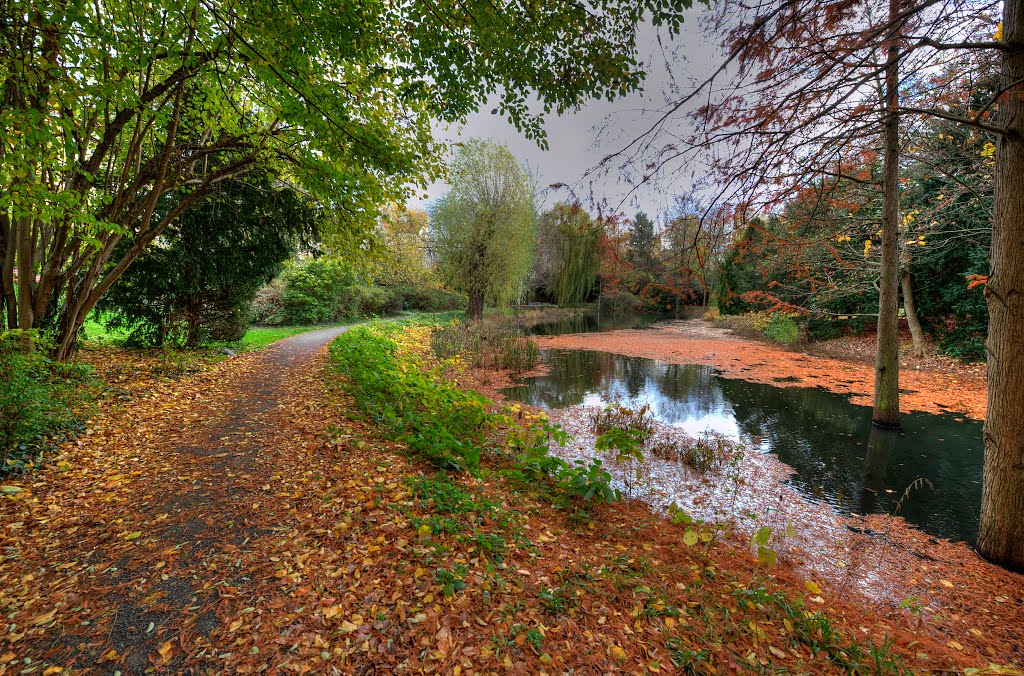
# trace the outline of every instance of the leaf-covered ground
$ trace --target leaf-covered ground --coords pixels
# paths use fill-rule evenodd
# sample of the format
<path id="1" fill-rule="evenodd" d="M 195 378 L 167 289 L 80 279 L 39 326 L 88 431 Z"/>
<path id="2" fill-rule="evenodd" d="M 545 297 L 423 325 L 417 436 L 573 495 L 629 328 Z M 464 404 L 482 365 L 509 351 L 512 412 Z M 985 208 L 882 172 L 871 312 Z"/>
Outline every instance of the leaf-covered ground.
<path id="1" fill-rule="evenodd" d="M 781 569 L 768 574 L 743 548 L 720 542 L 702 547 L 682 547 L 680 529 L 638 503 L 560 508 L 492 473 L 486 478 L 442 475 L 365 421 L 354 420 L 348 396 L 332 384 L 322 347 L 335 330 L 299 335 L 271 349 L 226 361 L 178 381 L 145 377 L 110 352 L 107 375 L 115 390 L 86 434 L 32 476 L 5 480 L 0 503 L 0 604 L 7 621 L 0 639 L 0 673 L 110 672 L 367 673 L 626 673 L 843 672 L 856 661 L 865 673 L 898 666 L 915 671 L 986 665 L 979 654 L 966 655 L 882 609 L 859 606 L 831 594 L 827 581 L 809 582 Z"/>

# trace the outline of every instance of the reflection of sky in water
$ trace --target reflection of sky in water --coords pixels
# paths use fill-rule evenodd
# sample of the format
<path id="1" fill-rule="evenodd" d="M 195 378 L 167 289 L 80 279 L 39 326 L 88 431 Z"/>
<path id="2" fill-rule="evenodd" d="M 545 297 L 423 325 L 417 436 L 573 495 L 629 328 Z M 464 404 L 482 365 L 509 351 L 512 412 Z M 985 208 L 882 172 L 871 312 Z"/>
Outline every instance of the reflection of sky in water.
<path id="1" fill-rule="evenodd" d="M 740 440 L 740 430 L 730 405 L 725 404 L 714 411 L 702 411 L 666 404 L 654 387 L 645 387 L 638 397 L 621 396 L 616 398 L 615 387 L 604 393 L 586 393 L 581 405 L 602 408 L 610 403 L 619 403 L 632 408 L 638 408 L 647 405 L 656 419 L 680 429 L 690 436 L 697 437 L 708 434 L 720 436 L 736 441 Z"/>
<path id="2" fill-rule="evenodd" d="M 550 371 L 504 391 L 507 397 L 547 408 L 564 408 L 581 405 L 598 407 L 617 402 L 635 409 L 648 404 L 656 418 L 695 436 L 710 432 L 741 440 L 765 452 L 772 452 L 797 472 L 790 482 L 808 497 L 825 500 L 844 513 L 893 513 L 899 508 L 899 514 L 928 533 L 971 541 L 976 533 L 979 512 L 983 446 L 980 423 L 948 415 L 904 414 L 902 432 L 886 432 L 870 425 L 870 408 L 851 404 L 845 396 L 810 387 L 781 387 L 719 377 L 709 366 L 665 364 L 649 359 L 582 350 L 552 350 L 544 352 Z M 919 482 L 900 505 L 900 497 L 920 477 L 931 483 Z"/>

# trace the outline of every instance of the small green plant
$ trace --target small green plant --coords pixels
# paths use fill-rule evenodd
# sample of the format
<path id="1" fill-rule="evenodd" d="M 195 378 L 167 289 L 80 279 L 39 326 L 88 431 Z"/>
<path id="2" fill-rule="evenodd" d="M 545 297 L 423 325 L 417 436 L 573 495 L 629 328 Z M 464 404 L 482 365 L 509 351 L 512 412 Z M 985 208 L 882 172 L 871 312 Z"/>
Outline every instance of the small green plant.
<path id="1" fill-rule="evenodd" d="M 508 551 L 508 546 L 505 540 L 498 535 L 491 533 L 478 533 L 470 540 L 483 555 L 496 562 L 501 562 L 504 558 Z"/>
<path id="2" fill-rule="evenodd" d="M 915 595 L 911 595 L 899 603 L 899 608 L 907 609 L 911 613 L 917 615 L 922 615 L 926 604 Z"/>
<path id="3" fill-rule="evenodd" d="M 0 475 L 30 469 L 36 458 L 66 435 L 81 429 L 83 408 L 97 396 L 101 385 L 91 368 L 84 365 L 56 362 L 45 356 L 49 346 L 34 331 L 0 331 Z"/>
<path id="4" fill-rule="evenodd" d="M 538 628 L 526 628 L 522 624 L 516 623 L 511 628 L 510 633 L 513 639 L 522 634 L 524 637 L 524 643 L 530 646 L 533 651 L 539 655 L 542 651 L 543 639 L 543 635 Z"/>
<path id="5" fill-rule="evenodd" d="M 642 443 L 654 434 L 655 428 L 650 408 L 646 405 L 638 409 L 632 409 L 617 403 L 613 403 L 606 406 L 603 410 L 591 413 L 590 420 L 593 431 L 599 436 L 614 430 L 626 431 L 638 441 Z"/>
<path id="6" fill-rule="evenodd" d="M 465 590 L 466 586 L 465 578 L 468 572 L 467 566 L 460 564 L 456 564 L 451 571 L 444 568 L 439 568 L 435 571 L 434 578 L 435 583 L 442 586 L 442 592 L 445 597 L 451 597 L 457 593 Z"/>
<path id="7" fill-rule="evenodd" d="M 710 658 L 710 653 L 705 650 L 695 650 L 686 646 L 680 638 L 675 636 L 667 638 L 665 645 L 669 653 L 669 658 L 673 665 L 685 674 L 695 674 L 704 673 L 700 668 L 701 663 L 707 662 Z"/>
<path id="8" fill-rule="evenodd" d="M 760 563 L 767 567 L 773 567 L 777 561 L 777 553 L 774 548 L 767 546 L 772 536 L 772 531 L 768 526 L 763 526 L 752 536 L 751 541 L 752 545 L 756 547 L 757 557 Z"/>
<path id="9" fill-rule="evenodd" d="M 611 475 L 603 469 L 602 461 L 598 459 L 591 459 L 589 463 L 583 460 L 576 460 L 573 466 L 565 469 L 558 475 L 558 482 L 566 491 L 587 501 L 594 501 L 600 503 L 611 503 L 621 500 L 621 492 L 611 486 Z"/>

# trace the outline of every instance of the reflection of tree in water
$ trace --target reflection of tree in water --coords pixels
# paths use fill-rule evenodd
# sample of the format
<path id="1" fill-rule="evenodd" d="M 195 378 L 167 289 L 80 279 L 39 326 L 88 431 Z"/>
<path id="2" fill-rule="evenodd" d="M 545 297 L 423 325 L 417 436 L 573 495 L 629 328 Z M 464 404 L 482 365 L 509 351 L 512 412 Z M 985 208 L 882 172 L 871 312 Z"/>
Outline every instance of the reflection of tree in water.
<path id="1" fill-rule="evenodd" d="M 662 398 L 657 402 L 659 414 L 666 422 L 674 423 L 714 416 L 731 417 L 731 412 L 726 410 L 728 402 L 719 384 L 720 380 L 711 367 L 694 365 L 667 364 L 657 366 L 655 370 L 654 381 Z"/>
<path id="2" fill-rule="evenodd" d="M 807 494 L 822 495 L 843 511 L 858 513 L 893 513 L 903 492 L 919 477 L 927 478 L 935 488 L 919 485 L 902 503 L 899 514 L 928 533 L 969 541 L 976 535 L 980 496 L 982 456 L 981 424 L 971 422 L 958 422 L 950 417 L 917 413 L 904 415 L 902 432 L 883 431 L 870 424 L 870 408 L 850 404 L 844 396 L 817 389 L 791 387 L 783 388 L 721 378 L 720 386 L 732 405 L 739 426 L 745 435 L 761 438 L 781 460 L 797 471 L 791 482 Z"/>
<path id="3" fill-rule="evenodd" d="M 903 416 L 903 433 L 886 433 L 870 425 L 870 409 L 850 404 L 846 397 L 814 388 L 780 387 L 717 377 L 710 368 L 693 365 L 664 365 L 649 359 L 578 350 L 553 350 L 549 352 L 550 373 L 506 391 L 509 397 L 555 409 L 578 405 L 589 395 L 631 406 L 653 403 L 659 421 L 677 423 L 715 416 L 734 420 L 745 437 L 757 439 L 798 473 L 791 481 L 806 494 L 823 496 L 843 511 L 892 513 L 905 489 L 921 476 L 927 478 L 935 487 L 920 486 L 902 503 L 900 514 L 931 534 L 972 540 L 977 530 L 982 458 L 981 424 L 955 421 L 951 416 L 912 414 Z"/>
<path id="4" fill-rule="evenodd" d="M 745 436 L 760 439 L 784 462 L 797 470 L 793 482 L 808 494 L 819 495 L 824 491 L 829 501 L 844 510 L 855 511 L 854 501 L 861 491 L 860 468 L 864 454 L 864 447 L 858 444 L 866 433 L 865 421 L 860 418 L 862 410 L 855 408 L 842 396 L 810 388 L 777 387 L 730 379 L 721 379 L 721 388 L 732 404 L 737 423 Z"/>
<path id="5" fill-rule="evenodd" d="M 886 482 L 889 466 L 899 438 L 899 431 L 871 425 L 867 448 L 867 454 L 864 464 L 863 484 L 860 496 L 860 513 L 874 513 L 878 511 L 878 498 L 885 495 Z"/>
<path id="6" fill-rule="evenodd" d="M 562 318 L 554 321 L 544 320 L 524 325 L 526 332 L 531 335 L 559 335 L 623 329 L 644 328 L 660 318 L 638 315 L 604 313 L 600 316 L 592 313 L 587 313 Z"/>

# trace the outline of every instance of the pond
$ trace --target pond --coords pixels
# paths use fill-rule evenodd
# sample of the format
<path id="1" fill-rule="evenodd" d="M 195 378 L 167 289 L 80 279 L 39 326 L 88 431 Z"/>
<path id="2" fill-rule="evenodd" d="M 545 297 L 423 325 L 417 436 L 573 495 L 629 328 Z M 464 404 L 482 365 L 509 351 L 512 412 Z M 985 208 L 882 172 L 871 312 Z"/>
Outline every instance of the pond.
<path id="1" fill-rule="evenodd" d="M 633 407 L 649 405 L 655 418 L 695 436 L 708 432 L 739 440 L 763 452 L 771 452 L 796 471 L 790 482 L 809 499 L 825 501 L 846 514 L 897 513 L 921 530 L 936 536 L 972 542 L 977 533 L 981 496 L 983 444 L 981 423 L 955 416 L 912 413 L 903 415 L 901 432 L 882 430 L 870 424 L 871 408 L 850 403 L 846 396 L 811 387 L 767 385 L 720 377 L 710 366 L 664 363 L 649 359 L 585 350 L 550 350 L 543 352 L 550 369 L 546 375 L 528 378 L 518 385 L 503 391 L 508 398 L 547 408 L 565 408 L 579 405 L 600 406 L 614 402 Z"/>
<path id="2" fill-rule="evenodd" d="M 554 336 L 567 334 L 645 328 L 657 322 L 666 320 L 665 316 L 653 316 L 630 314 L 619 314 L 587 312 L 561 318 L 553 321 L 544 321 L 526 328 L 525 333 L 532 335 L 539 335 Z"/>

